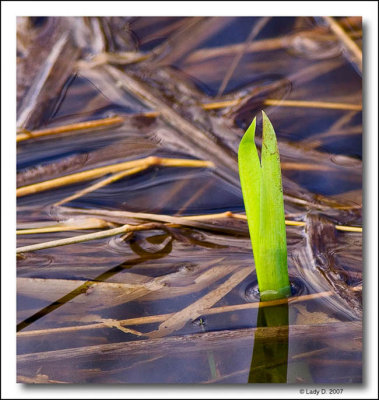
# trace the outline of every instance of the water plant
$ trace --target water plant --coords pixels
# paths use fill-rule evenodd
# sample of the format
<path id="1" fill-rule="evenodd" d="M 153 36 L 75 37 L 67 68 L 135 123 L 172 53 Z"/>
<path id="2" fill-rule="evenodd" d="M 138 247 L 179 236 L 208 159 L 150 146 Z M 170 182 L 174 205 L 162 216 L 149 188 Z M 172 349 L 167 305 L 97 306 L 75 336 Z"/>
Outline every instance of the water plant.
<path id="1" fill-rule="evenodd" d="M 279 152 L 275 132 L 267 115 L 262 110 L 263 120 L 261 155 L 260 161 L 255 143 L 256 117 L 252 122 L 240 142 L 238 153 L 238 162 L 241 185 L 254 257 L 260 295 L 261 300 L 271 300 L 289 296 L 291 292 L 288 274 L 286 236 L 283 195 Z"/>

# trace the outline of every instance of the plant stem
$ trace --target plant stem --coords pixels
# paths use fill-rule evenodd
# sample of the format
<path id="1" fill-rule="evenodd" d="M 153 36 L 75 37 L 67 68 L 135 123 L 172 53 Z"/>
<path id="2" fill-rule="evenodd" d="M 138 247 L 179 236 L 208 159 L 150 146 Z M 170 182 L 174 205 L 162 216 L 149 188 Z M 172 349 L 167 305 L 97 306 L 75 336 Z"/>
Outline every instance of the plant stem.
<path id="1" fill-rule="evenodd" d="M 283 194 L 279 153 L 275 132 L 266 114 L 263 112 L 263 133 L 261 157 L 260 161 L 255 143 L 255 118 L 246 132 L 241 141 L 238 152 L 238 160 L 242 192 L 244 201 L 254 256 L 259 289 L 262 300 L 271 300 L 289 296 L 291 292 L 288 275 L 286 237 Z"/>

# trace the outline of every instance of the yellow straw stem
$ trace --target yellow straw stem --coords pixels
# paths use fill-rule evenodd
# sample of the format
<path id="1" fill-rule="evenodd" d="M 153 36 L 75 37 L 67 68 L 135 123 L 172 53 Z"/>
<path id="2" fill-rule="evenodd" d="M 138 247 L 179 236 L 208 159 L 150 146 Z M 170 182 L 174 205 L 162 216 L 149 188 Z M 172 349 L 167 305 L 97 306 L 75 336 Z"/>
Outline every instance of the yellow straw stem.
<path id="1" fill-rule="evenodd" d="M 108 228 L 115 225 L 107 221 L 97 218 L 90 217 L 88 218 L 82 218 L 76 221 L 66 221 L 66 222 L 48 226 L 38 228 L 24 229 L 17 230 L 16 233 L 18 235 L 47 233 L 68 231 L 79 230 L 95 229 Z"/>
<path id="2" fill-rule="evenodd" d="M 85 181 L 91 180 L 110 173 L 114 173 L 137 167 L 147 167 L 157 165 L 176 167 L 214 167 L 213 163 L 209 161 L 185 159 L 175 159 L 161 158 L 153 156 L 137 160 L 127 161 L 122 163 L 110 165 L 89 170 L 41 182 L 17 188 L 16 193 L 17 197 L 20 197 L 72 184 Z"/>
<path id="3" fill-rule="evenodd" d="M 311 101 L 289 100 L 266 99 L 264 102 L 265 105 L 275 106 L 292 107 L 315 108 L 332 109 L 345 110 L 358 111 L 362 110 L 362 105 L 358 105 L 342 103 L 338 103 L 318 101 Z"/>
<path id="4" fill-rule="evenodd" d="M 357 232 L 361 233 L 362 231 L 362 227 L 358 227 L 344 226 L 337 225 L 334 227 L 338 230 L 343 231 L 353 232 Z"/>
<path id="5" fill-rule="evenodd" d="M 91 130 L 93 129 L 107 127 L 111 125 L 120 124 L 124 122 L 123 118 L 118 116 L 78 123 L 55 127 L 38 130 L 30 131 L 26 131 L 19 133 L 16 137 L 17 142 L 44 136 L 52 135 L 74 131 Z"/>
<path id="6" fill-rule="evenodd" d="M 205 110 L 209 110 L 223 108 L 232 106 L 236 105 L 241 102 L 241 99 L 234 99 L 236 100 L 231 100 L 216 102 L 202 104 L 202 108 Z"/>
<path id="7" fill-rule="evenodd" d="M 135 225 L 130 225 L 126 224 L 120 227 L 115 228 L 104 231 L 80 235 L 73 237 L 55 240 L 47 242 L 30 245 L 17 248 L 16 251 L 17 255 L 19 253 L 44 249 L 78 243 L 114 236 L 125 233 L 130 232 L 153 229 L 157 227 L 157 223 L 145 223 L 147 224 Z"/>
<path id="8" fill-rule="evenodd" d="M 362 72 L 362 51 L 358 46 L 338 23 L 333 17 L 324 16 L 324 19 L 327 23 L 333 32 L 344 44 L 349 53 L 353 55 L 357 59 L 359 68 Z"/>
<path id="9" fill-rule="evenodd" d="M 288 100 L 274 99 L 266 99 L 262 104 L 269 106 L 295 107 L 308 108 L 313 108 L 332 109 L 343 110 L 358 111 L 362 110 L 362 105 L 358 105 L 345 103 L 340 103 L 317 101 Z M 205 110 L 211 110 L 234 106 L 239 104 L 243 99 L 234 99 L 230 100 L 208 103 L 202 104 L 202 108 Z"/>

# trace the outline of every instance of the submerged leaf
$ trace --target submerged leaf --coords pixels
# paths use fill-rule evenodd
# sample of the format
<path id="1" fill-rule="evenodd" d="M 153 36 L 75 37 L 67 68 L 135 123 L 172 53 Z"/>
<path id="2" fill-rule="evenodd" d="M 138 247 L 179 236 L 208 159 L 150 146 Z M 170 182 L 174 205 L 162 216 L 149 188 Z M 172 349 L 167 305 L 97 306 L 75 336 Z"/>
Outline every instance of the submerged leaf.
<path id="1" fill-rule="evenodd" d="M 255 136 L 256 118 L 252 123 L 242 139 L 239 147 L 238 156 L 241 185 L 252 244 L 260 293 L 263 300 L 267 300 L 284 297 L 290 294 L 290 288 L 288 276 L 286 238 L 283 195 L 279 154 L 275 132 L 266 114 L 263 111 L 263 132 L 261 164 L 254 140 Z"/>

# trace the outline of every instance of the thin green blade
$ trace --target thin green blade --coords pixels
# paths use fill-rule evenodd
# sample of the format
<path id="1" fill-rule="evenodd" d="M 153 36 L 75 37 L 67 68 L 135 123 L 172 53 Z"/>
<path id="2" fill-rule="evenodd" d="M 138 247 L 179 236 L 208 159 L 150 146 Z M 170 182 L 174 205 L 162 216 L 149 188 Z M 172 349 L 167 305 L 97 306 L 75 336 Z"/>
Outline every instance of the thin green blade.
<path id="1" fill-rule="evenodd" d="M 285 220 L 283 195 L 279 152 L 275 132 L 273 127 L 266 114 L 262 111 L 263 117 L 263 134 L 261 160 L 262 166 L 262 173 L 260 219 L 260 262 L 263 269 L 259 275 L 261 297 L 271 298 L 275 298 L 290 294 L 290 288 L 288 276 L 286 236 Z"/>
<path id="2" fill-rule="evenodd" d="M 255 142 L 256 118 L 255 117 L 251 124 L 245 133 L 240 143 L 238 151 L 238 163 L 241 186 L 250 235 L 251 239 L 255 262 L 257 265 L 259 254 L 259 234 L 260 212 L 260 201 L 261 179 L 261 168 L 258 154 Z"/>

